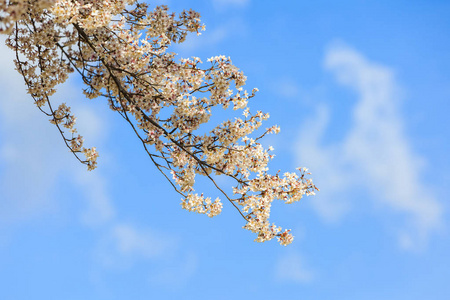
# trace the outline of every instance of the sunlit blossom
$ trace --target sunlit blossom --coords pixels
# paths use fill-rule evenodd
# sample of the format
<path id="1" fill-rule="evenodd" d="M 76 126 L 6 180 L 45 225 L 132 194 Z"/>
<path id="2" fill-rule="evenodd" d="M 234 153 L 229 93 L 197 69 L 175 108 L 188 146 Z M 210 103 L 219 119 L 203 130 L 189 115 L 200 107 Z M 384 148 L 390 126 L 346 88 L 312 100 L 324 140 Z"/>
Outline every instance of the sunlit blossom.
<path id="1" fill-rule="evenodd" d="M 77 158 L 92 171 L 97 165 L 98 154 L 95 147 L 85 148 L 83 138 L 75 128 L 76 118 L 66 104 L 55 105 L 52 96 L 56 90 L 56 85 L 65 81 L 72 72 L 78 73 L 86 85 L 84 93 L 88 99 L 106 98 L 111 109 L 119 113 L 135 132 L 152 161 L 182 196 L 181 205 L 183 209 L 213 217 L 219 215 L 224 205 L 219 198 L 213 201 L 209 198 L 195 193 L 196 175 L 206 176 L 223 196 L 245 218 L 244 228 L 256 234 L 256 241 L 262 242 L 277 238 L 281 245 L 289 245 L 293 239 L 292 234 L 269 221 L 272 202 L 277 199 L 289 204 L 299 201 L 305 195 L 313 195 L 317 189 L 307 175 L 307 169 L 299 167 L 299 173 L 269 174 L 268 163 L 274 156 L 272 147 L 264 148 L 259 141 L 267 134 L 279 133 L 280 128 L 275 125 L 264 130 L 260 128 L 270 115 L 261 111 L 251 112 L 247 104 L 259 90 L 255 88 L 249 93 L 243 88 L 247 78 L 232 62 L 230 58 L 222 55 L 209 58 L 205 64 L 197 57 L 179 59 L 168 50 L 171 44 L 184 42 L 188 33 L 199 33 L 204 29 L 199 13 L 192 10 L 184 11 L 177 16 L 163 5 L 150 10 L 149 5 L 131 0 L 42 0 L 16 1 L 0 0 L 2 14 L 1 31 L 10 34 L 6 44 L 16 52 L 16 68 L 23 76 L 29 93 L 37 105 L 59 130 L 67 146 Z M 209 123 L 215 107 L 242 111 L 239 116 L 222 122 L 205 130 L 203 124 Z M 234 183 L 231 193 L 215 181 L 217 176 L 230 177 Z"/>

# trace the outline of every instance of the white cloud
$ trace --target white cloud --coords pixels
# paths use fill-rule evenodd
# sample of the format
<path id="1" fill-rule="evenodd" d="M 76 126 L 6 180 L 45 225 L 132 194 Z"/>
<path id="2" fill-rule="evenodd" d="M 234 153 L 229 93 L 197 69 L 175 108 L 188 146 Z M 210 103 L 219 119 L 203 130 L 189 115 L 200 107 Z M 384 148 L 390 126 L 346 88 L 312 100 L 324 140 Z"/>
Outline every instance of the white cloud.
<path id="1" fill-rule="evenodd" d="M 280 78 L 272 87 L 272 89 L 279 95 L 286 98 L 294 98 L 299 96 L 300 92 L 299 86 L 298 85 L 293 79 L 289 78 Z"/>
<path id="2" fill-rule="evenodd" d="M 133 269 L 139 262 L 139 265 L 145 264 L 150 266 L 148 274 L 149 284 L 166 287 L 170 289 L 184 287 L 195 274 L 198 268 L 199 262 L 198 255 L 194 252 L 188 249 L 180 247 L 180 241 L 172 235 L 147 228 L 143 228 L 116 220 L 107 229 L 97 246 L 95 254 L 97 262 L 106 269 L 125 270 Z"/>
<path id="3" fill-rule="evenodd" d="M 75 175 L 75 181 L 83 192 L 86 200 L 86 207 L 81 216 L 82 222 L 87 225 L 94 226 L 104 225 L 105 224 L 112 220 L 115 215 L 115 210 L 108 193 L 107 188 L 107 180 L 98 172 L 88 172 L 84 169 L 82 170 L 78 170 Z"/>
<path id="4" fill-rule="evenodd" d="M 329 121 L 330 115 L 328 107 L 322 104 L 317 107 L 317 115 L 310 119 L 303 125 L 299 140 L 296 147 L 298 156 L 298 165 L 306 165 L 313 170 L 313 178 L 316 185 L 320 188 L 320 192 L 314 197 L 314 201 L 310 202 L 325 220 L 330 222 L 339 220 L 345 213 L 349 211 L 349 202 L 346 193 L 350 185 L 352 179 L 347 166 L 343 163 L 340 145 L 334 145 L 326 147 L 320 145 L 321 139 L 325 132 Z"/>
<path id="5" fill-rule="evenodd" d="M 97 253 L 100 259 L 99 264 L 115 266 L 129 266 L 140 260 L 153 261 L 172 255 L 177 248 L 175 239 L 165 234 L 156 233 L 148 229 L 141 229 L 121 222 L 113 204 L 108 189 L 108 178 L 102 171 L 102 167 L 109 154 L 103 145 L 108 136 L 108 119 L 95 103 L 84 104 L 85 98 L 81 93 L 79 85 L 70 81 L 58 87 L 58 92 L 52 97 L 57 101 L 67 102 L 77 118 L 77 130 L 85 139 L 85 146 L 96 146 L 100 152 L 99 166 L 96 170 L 88 172 L 85 166 L 80 164 L 67 149 L 54 125 L 50 124 L 47 117 L 36 108 L 31 97 L 26 92 L 22 77 L 13 69 L 13 52 L 0 44 L 0 87 L 2 93 L 0 103 L 0 230 L 8 229 L 10 224 L 20 224 L 41 216 L 48 216 L 49 214 L 62 215 L 66 213 L 61 211 L 68 196 L 62 192 L 73 189 L 79 191 L 80 200 L 86 204 L 80 213 L 81 224 L 95 229 L 99 239 Z M 182 266 L 178 281 L 185 281 L 195 269 L 196 261 L 190 258 L 189 263 Z M 1 238 L 0 243 L 5 241 Z"/>
<path id="6" fill-rule="evenodd" d="M 420 175 L 424 165 L 424 159 L 415 153 L 404 131 L 404 122 L 399 111 L 400 89 L 397 84 L 392 70 L 386 67 L 369 61 L 358 52 L 344 45 L 335 45 L 328 50 L 325 59 L 325 68 L 334 74 L 339 83 L 354 90 L 359 98 L 352 111 L 352 126 L 343 139 L 331 145 L 321 145 L 321 141 L 329 121 L 329 113 L 326 106 L 319 107 L 317 116 L 306 124 L 300 135 L 298 156 L 304 162 L 308 162 L 318 178 L 317 184 L 322 188 L 320 194 L 315 201 L 317 210 L 327 218 L 338 218 L 348 211 L 352 192 L 359 187 L 363 187 L 370 192 L 372 198 L 386 207 L 408 216 L 408 225 L 401 229 L 399 241 L 403 247 L 411 247 L 423 244 L 431 232 L 439 229 L 442 224 L 443 207 L 433 196 L 423 182 Z"/>
<path id="7" fill-rule="evenodd" d="M 3 44 L 0 48 L 0 64 L 2 71 L 0 75 L 0 88 L 2 92 L 0 99 L 0 159 L 3 166 L 0 170 L 0 189 L 2 193 L 1 199 L 0 220 L 8 222 L 27 219 L 45 212 L 49 212 L 55 209 L 55 205 L 47 198 L 52 189 L 52 185 L 61 169 L 56 167 L 65 153 L 58 155 L 50 155 L 61 148 L 55 149 L 52 144 L 56 138 L 43 133 L 48 122 L 45 118 L 39 119 L 37 110 L 26 93 L 22 77 L 14 70 L 13 59 L 13 52 Z M 3 37 L 0 43 L 4 43 Z"/>
<path id="8" fill-rule="evenodd" d="M 85 166 L 80 167 L 79 165 L 72 169 L 72 183 L 76 184 L 84 197 L 86 201 L 86 207 L 81 216 L 82 222 L 87 225 L 94 226 L 103 225 L 112 220 L 115 214 L 115 210 L 110 196 L 108 190 L 108 181 L 102 172 L 103 167 L 107 162 L 108 151 L 103 146 L 105 140 L 109 134 L 108 121 L 102 110 L 97 109 L 93 104 L 89 107 L 82 101 L 88 101 L 81 92 L 80 87 L 75 84 L 67 83 L 60 87 L 56 96 L 62 99 L 70 105 L 74 114 L 77 118 L 76 129 L 84 137 L 86 147 L 96 146 L 100 154 L 99 161 L 99 168 L 93 171 L 87 171 Z"/>
<path id="9" fill-rule="evenodd" d="M 135 226 L 119 222 L 116 222 L 110 229 L 108 234 L 104 236 L 103 241 L 99 244 L 99 248 L 97 253 L 101 263 L 109 267 L 129 267 L 139 260 L 151 260 L 160 259 L 171 255 L 176 248 L 176 242 L 173 238 L 161 233 L 155 232 L 149 229 L 139 229 Z"/>
<path id="10" fill-rule="evenodd" d="M 199 264 L 199 260 L 198 255 L 192 252 L 188 252 L 187 254 L 178 255 L 176 260 L 172 260 L 163 266 L 159 272 L 149 278 L 150 283 L 153 285 L 159 285 L 167 287 L 171 289 L 176 288 L 181 288 L 185 286 L 188 282 L 195 274 L 198 268 Z"/>
<path id="11" fill-rule="evenodd" d="M 247 27 L 245 23 L 242 19 L 238 18 L 232 18 L 226 23 L 220 26 L 213 28 L 206 27 L 206 30 L 202 32 L 200 36 L 191 35 L 181 44 L 175 45 L 176 49 L 181 50 L 183 55 L 197 55 L 193 52 L 201 49 L 206 49 L 214 47 L 228 39 L 237 35 L 245 35 L 247 32 Z"/>
<path id="12" fill-rule="evenodd" d="M 297 253 L 290 253 L 280 258 L 277 262 L 276 265 L 275 275 L 277 280 L 284 281 L 288 281 L 298 283 L 307 283 L 311 282 L 314 278 L 314 273 L 306 268 L 304 264 L 304 259 Z"/>
<path id="13" fill-rule="evenodd" d="M 57 211 L 60 204 L 64 199 L 64 195 L 57 194 L 64 188 L 60 185 L 63 177 L 68 183 L 82 189 L 88 201 L 85 220 L 105 221 L 112 217 L 113 211 L 107 191 L 105 180 L 99 169 L 88 175 L 85 167 L 79 164 L 65 146 L 57 130 L 48 121 L 48 117 L 41 113 L 35 106 L 32 99 L 26 92 L 22 77 L 14 70 L 13 59 L 13 51 L 5 46 L 0 46 L 0 65 L 2 69 L 0 76 L 0 87 L 3 93 L 0 99 L 0 167 L 0 190 L 2 191 L 0 217 L 3 222 L 19 222 Z M 80 133 L 86 137 L 86 143 L 99 142 L 105 137 L 106 127 L 106 121 L 102 114 L 93 115 L 84 105 L 72 101 L 71 105 L 78 119 Z M 62 99 L 69 101 L 81 94 L 74 85 L 69 82 L 59 87 L 58 93 L 52 97 L 56 100 Z M 3 43 L 4 37 L 0 42 Z"/>
<path id="14" fill-rule="evenodd" d="M 113 230 L 113 235 L 117 243 L 117 248 L 120 254 L 127 256 L 141 256 L 147 258 L 153 258 L 159 256 L 165 252 L 171 243 L 161 236 L 157 236 L 149 231 L 143 232 L 139 232 L 135 227 L 125 224 L 117 224 Z"/>

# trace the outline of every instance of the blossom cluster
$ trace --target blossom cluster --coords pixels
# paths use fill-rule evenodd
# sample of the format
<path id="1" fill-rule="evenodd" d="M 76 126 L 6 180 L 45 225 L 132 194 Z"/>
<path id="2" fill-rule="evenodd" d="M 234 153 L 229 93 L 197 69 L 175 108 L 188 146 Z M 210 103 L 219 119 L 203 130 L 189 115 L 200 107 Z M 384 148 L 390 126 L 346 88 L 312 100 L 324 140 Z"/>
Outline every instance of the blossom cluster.
<path id="1" fill-rule="evenodd" d="M 188 194 L 186 198 L 182 200 L 181 204 L 183 209 L 203 214 L 207 214 L 210 218 L 215 216 L 220 215 L 223 205 L 218 197 L 213 203 L 210 197 L 204 198 L 203 194 L 199 196 L 198 194 Z"/>
<path id="2" fill-rule="evenodd" d="M 269 222 L 272 202 L 277 199 L 289 203 L 298 202 L 304 195 L 313 195 L 316 189 L 305 168 L 299 168 L 299 175 L 295 173 L 269 175 L 268 163 L 274 157 L 272 148 L 265 149 L 259 141 L 266 135 L 281 131 L 277 125 L 262 130 L 261 126 L 269 118 L 269 114 L 259 111 L 252 113 L 247 105 L 258 91 L 256 88 L 249 93 L 244 88 L 246 77 L 232 62 L 230 58 L 222 55 L 208 58 L 205 65 L 199 57 L 177 59 L 175 54 L 169 51 L 172 44 L 184 42 L 188 33 L 200 33 L 205 26 L 200 22 L 200 14 L 192 10 L 184 11 L 177 16 L 170 12 L 167 6 L 158 6 L 150 11 L 148 4 L 132 0 L 56 0 L 52 6 L 30 6 L 13 20 L 18 21 L 6 44 L 15 51 L 17 68 L 24 78 L 29 91 L 39 109 L 51 117 L 50 121 L 58 127 L 66 144 L 81 162 L 87 164 L 89 170 L 95 168 L 98 155 L 95 148 L 83 148 L 83 138 L 77 135 L 74 126 L 76 119 L 64 103 L 54 110 L 50 98 L 55 93 L 55 86 L 68 78 L 69 73 L 78 72 L 86 86 L 84 94 L 91 99 L 102 97 L 106 98 L 112 110 L 117 111 L 133 129 L 153 163 L 182 196 L 181 208 L 211 217 L 219 215 L 223 205 L 218 197 L 215 201 L 195 193 L 196 175 L 207 177 L 210 181 L 246 221 L 244 228 L 256 233 L 256 241 L 264 242 L 276 237 L 282 246 L 292 243 L 293 237 L 290 231 Z M 233 118 L 211 127 L 211 117 L 217 107 L 243 112 Z M 233 180 L 234 186 L 231 193 L 216 182 L 218 176 L 224 176 Z M 80 153 L 86 155 L 83 161 L 77 156 Z M 24 1 L 24 3 L 37 3 L 39 0 Z"/>
<path id="3" fill-rule="evenodd" d="M 31 9 L 36 11 L 40 11 L 50 7 L 54 4 L 56 0 L 0 0 L 0 33 L 7 34 L 11 33 L 14 27 L 15 22 L 20 20 L 26 17 L 27 12 Z"/>
<path id="4" fill-rule="evenodd" d="M 77 134 L 75 127 L 76 118 L 65 103 L 60 104 L 57 109 L 53 108 L 50 98 L 56 91 L 56 85 L 63 83 L 74 70 L 73 66 L 66 60 L 61 58 L 61 54 L 73 52 L 72 46 L 76 43 L 74 30 L 54 22 L 54 17 L 46 10 L 55 2 L 40 0 L 21 1 L 23 10 L 16 26 L 6 41 L 7 46 L 15 50 L 16 54 L 15 64 L 17 69 L 23 76 L 27 86 L 27 90 L 34 100 L 37 107 L 45 114 L 50 117 L 50 122 L 56 126 L 62 135 L 66 145 L 79 161 L 87 165 L 89 171 L 96 168 L 98 154 L 91 153 L 94 148 L 83 148 L 83 137 Z M 78 154 L 84 154 L 85 158 L 80 158 Z"/>

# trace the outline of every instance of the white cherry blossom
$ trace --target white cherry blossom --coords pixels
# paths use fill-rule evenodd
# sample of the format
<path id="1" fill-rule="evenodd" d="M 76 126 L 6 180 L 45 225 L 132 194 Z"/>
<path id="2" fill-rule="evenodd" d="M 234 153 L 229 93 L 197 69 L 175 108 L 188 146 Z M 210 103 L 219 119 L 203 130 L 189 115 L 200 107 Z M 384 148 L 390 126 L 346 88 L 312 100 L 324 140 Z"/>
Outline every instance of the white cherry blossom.
<path id="1" fill-rule="evenodd" d="M 58 129 L 66 145 L 78 159 L 91 170 L 96 169 L 98 154 L 95 147 L 85 148 L 83 138 L 75 128 L 76 118 L 65 103 L 57 105 L 52 97 L 58 84 L 64 82 L 73 71 L 80 76 L 85 84 L 84 94 L 91 99 L 102 97 L 107 99 L 111 109 L 119 113 L 137 135 L 150 159 L 182 197 L 181 208 L 213 217 L 221 213 L 223 205 L 219 198 L 215 200 L 195 193 L 196 175 L 205 176 L 245 220 L 244 228 L 256 234 L 256 241 L 262 242 L 277 238 L 281 245 L 289 245 L 293 239 L 292 234 L 269 221 L 272 202 L 277 199 L 289 204 L 299 201 L 305 195 L 313 195 L 317 189 L 307 175 L 307 169 L 299 168 L 299 173 L 270 174 L 267 164 L 274 157 L 272 147 L 265 149 L 259 141 L 266 135 L 281 132 L 277 125 L 264 129 L 259 129 L 270 115 L 259 111 L 252 113 L 247 105 L 259 90 L 255 88 L 249 93 L 244 88 L 246 77 L 232 62 L 230 58 L 222 55 L 209 58 L 204 64 L 199 57 L 179 58 L 169 50 L 172 43 L 182 43 L 189 33 L 200 33 L 205 27 L 200 21 L 200 14 L 192 10 L 181 12 L 178 16 L 163 5 L 150 10 L 148 4 L 130 0 L 0 0 L 0 32 L 10 34 L 6 44 L 16 52 L 16 67 L 24 78 L 28 91 L 37 106 Z M 208 125 L 216 107 L 231 108 L 230 112 L 243 111 L 238 115 L 213 126 Z M 217 176 L 230 177 L 234 183 L 231 193 L 216 181 Z"/>

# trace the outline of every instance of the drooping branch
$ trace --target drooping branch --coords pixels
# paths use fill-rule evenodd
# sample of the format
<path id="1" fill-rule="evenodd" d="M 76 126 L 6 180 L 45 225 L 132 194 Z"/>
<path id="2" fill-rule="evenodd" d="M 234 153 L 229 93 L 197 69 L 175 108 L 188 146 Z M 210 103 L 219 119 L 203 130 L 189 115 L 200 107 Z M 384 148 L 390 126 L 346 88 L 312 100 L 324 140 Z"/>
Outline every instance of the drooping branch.
<path id="1" fill-rule="evenodd" d="M 105 97 L 108 101 L 110 108 L 119 113 L 130 126 L 139 139 L 152 162 L 182 197 L 182 208 L 211 216 L 221 213 L 222 205 L 219 199 L 214 200 L 194 193 L 196 175 L 205 176 L 239 213 L 246 221 L 245 228 L 257 234 L 257 241 L 262 242 L 277 237 L 282 245 L 290 244 L 293 238 L 289 230 L 281 232 L 281 228 L 269 223 L 271 203 L 277 198 L 291 204 L 306 195 L 312 195 L 317 189 L 310 179 L 306 179 L 306 169 L 299 169 L 300 175 L 290 173 L 269 175 L 267 164 L 274 157 L 270 153 L 273 149 L 264 149 L 258 141 L 269 133 L 279 133 L 277 125 L 268 128 L 258 135 L 253 134 L 269 116 L 259 111 L 252 114 L 247 106 L 249 100 L 255 96 L 256 88 L 250 94 L 242 88 L 246 80 L 244 74 L 226 57 L 218 56 L 208 59 L 209 66 L 205 68 L 199 58 L 176 60 L 175 54 L 169 52 L 170 44 L 183 42 L 188 33 L 203 30 L 198 13 L 191 10 L 182 12 L 177 18 L 166 6 L 158 6 L 152 11 L 148 11 L 148 5 L 133 1 L 109 0 L 108 5 L 99 0 L 57 0 L 51 8 L 33 5 L 41 0 L 29 0 L 23 14 L 17 20 L 15 31 L 6 43 L 16 51 L 16 63 L 35 102 L 57 127 L 67 146 L 81 162 L 87 164 L 89 169 L 95 168 L 97 155 L 95 148 L 83 148 L 82 136 L 75 136 L 75 118 L 63 102 L 55 111 L 50 100 L 57 84 L 66 80 L 69 73 L 76 71 L 88 88 L 83 91 L 88 98 Z M 204 124 L 209 123 L 214 107 L 241 109 L 243 116 L 217 124 L 211 131 L 204 130 Z M 233 197 L 216 182 L 215 176 L 230 177 L 234 181 Z M 86 160 L 78 158 L 79 153 L 85 153 Z M 65 129 L 69 130 L 73 137 L 66 137 Z"/>

